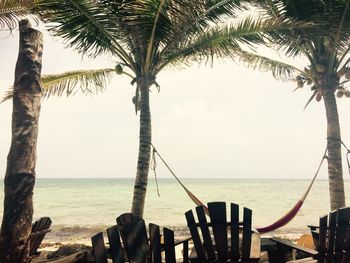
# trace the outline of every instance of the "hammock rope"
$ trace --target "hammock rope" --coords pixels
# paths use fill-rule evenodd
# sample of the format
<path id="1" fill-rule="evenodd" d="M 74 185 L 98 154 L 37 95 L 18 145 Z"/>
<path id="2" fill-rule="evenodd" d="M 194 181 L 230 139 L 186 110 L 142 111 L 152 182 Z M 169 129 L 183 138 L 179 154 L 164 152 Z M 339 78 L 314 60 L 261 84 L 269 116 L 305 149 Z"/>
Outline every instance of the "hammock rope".
<path id="1" fill-rule="evenodd" d="M 265 227 L 260 227 L 256 229 L 261 234 L 273 231 L 288 224 L 297 214 L 307 197 L 318 175 L 323 163 L 324 159 L 327 159 L 327 155 L 328 148 L 326 147 L 324 154 L 321 160 L 317 170 L 308 187 L 305 192 L 302 196 L 297 202 L 291 210 L 275 222 L 270 225 Z M 153 154 L 155 159 L 155 154 L 157 155 L 170 172 L 185 191 L 192 201 L 198 206 L 202 206 L 205 212 L 209 217 L 209 211 L 206 205 L 195 196 L 181 181 L 176 175 L 167 163 L 155 148 L 153 144 L 151 144 L 153 148 Z"/>
<path id="2" fill-rule="evenodd" d="M 350 159 L 349 161 L 350 150 L 345 144 L 342 140 L 341 142 L 342 144 L 345 148 L 347 150 L 346 157 L 348 168 L 349 176 L 350 174 Z"/>
<path id="3" fill-rule="evenodd" d="M 317 177 L 322 166 L 324 159 L 328 159 L 327 155 L 328 147 L 326 147 L 324 154 L 321 160 L 317 170 L 309 185 L 307 189 L 301 198 L 297 202 L 291 210 L 278 220 L 269 226 L 257 228 L 257 231 L 262 234 L 265 233 L 273 231 L 288 224 L 297 214 L 305 201 Z"/>
<path id="4" fill-rule="evenodd" d="M 153 149 L 152 154 L 150 169 L 153 170 L 155 178 L 156 186 L 158 197 L 160 197 L 159 187 L 158 182 L 156 171 L 157 166 L 156 157 L 155 158 L 156 151 L 154 147 L 153 146 L 152 144 Z"/>

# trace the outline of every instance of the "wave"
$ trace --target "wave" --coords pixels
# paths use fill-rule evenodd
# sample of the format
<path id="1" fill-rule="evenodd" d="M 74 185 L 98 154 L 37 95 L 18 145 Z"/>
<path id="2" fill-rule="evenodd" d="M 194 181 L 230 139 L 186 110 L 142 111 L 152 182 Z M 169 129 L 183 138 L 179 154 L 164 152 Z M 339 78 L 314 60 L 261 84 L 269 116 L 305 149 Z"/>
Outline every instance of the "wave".
<path id="1" fill-rule="evenodd" d="M 90 244 L 90 238 L 98 232 L 102 232 L 106 235 L 106 229 L 112 225 L 62 225 L 53 225 L 50 232 L 46 235 L 45 242 L 48 243 L 79 243 Z M 267 234 L 264 236 L 277 236 L 292 239 L 296 239 L 304 233 L 307 232 L 307 229 L 295 228 L 289 228 L 287 229 L 281 229 Z M 178 226 L 180 225 L 173 226 L 169 225 L 165 227 L 172 229 L 174 231 L 176 239 L 182 239 L 190 236 L 189 230 L 186 225 Z"/>

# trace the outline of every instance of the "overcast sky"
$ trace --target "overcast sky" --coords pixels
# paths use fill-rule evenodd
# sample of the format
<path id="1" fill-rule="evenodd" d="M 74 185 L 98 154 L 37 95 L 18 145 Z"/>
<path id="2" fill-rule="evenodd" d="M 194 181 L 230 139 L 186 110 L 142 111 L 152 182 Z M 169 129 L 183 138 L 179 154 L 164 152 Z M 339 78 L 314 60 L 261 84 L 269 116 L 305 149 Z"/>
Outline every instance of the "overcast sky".
<path id="1" fill-rule="evenodd" d="M 314 174 L 326 146 L 326 121 L 323 103 L 313 102 L 304 112 L 303 108 L 311 93 L 309 89 L 299 90 L 293 93 L 296 84 L 276 81 L 269 72 L 263 73 L 242 67 L 230 62 L 216 62 L 213 68 L 195 65 L 185 69 L 167 69 L 158 76 L 157 80 L 161 87 L 160 93 L 153 89 L 151 100 L 153 143 L 180 178 L 196 177 L 255 178 L 303 178 L 310 179 Z M 51 98 L 43 101 L 40 122 L 38 145 L 37 178 L 68 178 L 73 177 L 84 178 L 103 177 L 116 178 L 135 177 L 138 148 L 139 116 L 135 115 L 132 99 L 135 87 L 130 85 L 130 78 L 115 75 L 103 94 L 94 96 L 77 95 L 73 97 Z M 55 73 L 86 68 L 114 67 L 116 61 L 109 56 L 99 57 L 94 60 L 84 59 L 73 50 L 65 48 L 60 40 L 51 38 L 44 34 L 43 74 Z M 0 96 L 13 82 L 14 70 L 18 52 L 18 31 L 14 31 L 11 36 L 8 32 L 0 32 Z M 0 137 L 0 176 L 4 176 L 6 167 L 6 157 L 9 150 L 11 135 L 11 122 L 12 102 L 7 102 L 0 105 L 1 132 Z M 338 102 L 342 131 L 343 141 L 350 146 L 350 100 L 341 98 Z M 158 160 L 158 176 L 168 178 L 172 177 Z M 344 178 L 349 178 L 346 164 L 344 159 Z M 301 69 L 305 66 L 301 61 L 294 61 Z M 326 166 L 321 173 L 321 178 L 326 178 Z"/>

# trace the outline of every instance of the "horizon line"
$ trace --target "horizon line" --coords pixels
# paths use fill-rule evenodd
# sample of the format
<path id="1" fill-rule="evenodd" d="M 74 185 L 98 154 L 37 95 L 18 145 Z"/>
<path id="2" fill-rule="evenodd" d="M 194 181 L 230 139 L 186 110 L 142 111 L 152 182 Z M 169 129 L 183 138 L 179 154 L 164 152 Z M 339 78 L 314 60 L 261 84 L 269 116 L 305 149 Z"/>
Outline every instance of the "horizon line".
<path id="1" fill-rule="evenodd" d="M 233 177 L 184 177 L 180 179 L 211 179 L 215 180 L 219 179 L 240 180 L 312 180 L 312 178 L 307 178 L 303 177 L 297 178 L 283 178 L 269 177 L 259 178 L 253 177 L 247 178 L 241 177 L 237 178 Z M 35 179 L 51 179 L 55 180 L 60 179 L 136 179 L 133 177 L 38 177 Z M 160 179 L 172 179 L 174 178 L 168 177 L 158 177 L 157 180 Z M 324 181 L 329 179 L 327 178 L 320 178 L 316 180 L 320 180 Z M 343 177 L 344 181 L 349 181 L 350 179 L 350 178 L 344 178 Z M 151 177 L 150 176 L 149 180 L 156 180 L 155 178 Z"/>

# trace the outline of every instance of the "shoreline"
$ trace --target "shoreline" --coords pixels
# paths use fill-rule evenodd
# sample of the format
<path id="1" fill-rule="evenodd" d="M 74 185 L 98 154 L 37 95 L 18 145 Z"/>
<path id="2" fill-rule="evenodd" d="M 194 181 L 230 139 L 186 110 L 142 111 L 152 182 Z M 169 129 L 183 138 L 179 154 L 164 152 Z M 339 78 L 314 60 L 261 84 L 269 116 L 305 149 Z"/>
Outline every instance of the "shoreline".
<path id="1" fill-rule="evenodd" d="M 94 235 L 99 232 L 106 232 L 106 229 L 112 226 L 113 224 L 109 225 L 61 225 L 57 226 L 53 225 L 50 232 L 45 236 L 44 243 L 60 243 L 64 244 L 68 243 L 72 244 L 83 243 L 81 244 L 91 243 L 90 238 Z M 309 232 L 308 228 L 300 229 L 287 229 L 281 228 L 281 229 L 261 235 L 265 237 L 275 236 L 292 240 L 297 240 L 300 236 Z M 186 225 L 161 225 L 161 227 L 166 227 L 173 230 L 175 234 L 175 238 L 181 239 L 190 236 L 190 234 Z"/>

